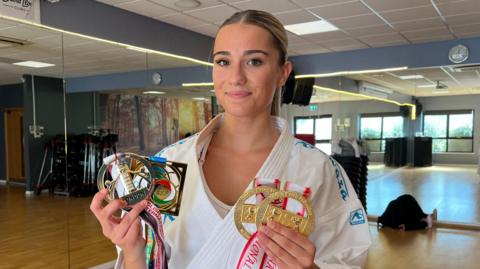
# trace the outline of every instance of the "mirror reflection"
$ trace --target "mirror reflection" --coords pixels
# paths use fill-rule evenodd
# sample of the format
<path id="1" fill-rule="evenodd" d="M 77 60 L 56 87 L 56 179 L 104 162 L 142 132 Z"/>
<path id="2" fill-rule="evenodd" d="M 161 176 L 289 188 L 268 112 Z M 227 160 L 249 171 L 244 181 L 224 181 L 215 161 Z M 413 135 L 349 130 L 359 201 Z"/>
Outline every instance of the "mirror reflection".
<path id="1" fill-rule="evenodd" d="M 6 264 L 9 269 L 24 266 L 26 256 L 32 261 L 30 265 L 38 268 L 49 266 L 66 268 L 69 263 L 68 255 L 69 230 L 67 225 L 69 205 L 70 201 L 67 197 L 67 165 L 65 137 L 62 33 L 18 22 L 0 19 L 0 106 L 2 113 L 0 120 L 2 128 L 0 135 L 0 177 L 8 184 L 0 186 L 0 208 L 2 212 L 0 237 L 9 242 L 2 264 Z"/>

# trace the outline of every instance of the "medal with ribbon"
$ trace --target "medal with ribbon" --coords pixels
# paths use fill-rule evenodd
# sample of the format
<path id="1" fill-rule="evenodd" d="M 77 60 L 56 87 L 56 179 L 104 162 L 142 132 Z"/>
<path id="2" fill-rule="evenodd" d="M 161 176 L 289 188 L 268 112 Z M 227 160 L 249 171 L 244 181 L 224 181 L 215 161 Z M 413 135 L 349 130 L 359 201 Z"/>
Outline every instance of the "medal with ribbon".
<path id="1" fill-rule="evenodd" d="M 121 210 L 129 212 L 133 205 L 143 200 L 147 200 L 147 207 L 139 214 L 148 226 L 146 231 L 147 235 L 147 245 L 146 250 L 147 268 L 166 269 L 168 264 L 164 244 L 164 235 L 161 214 L 177 216 L 179 212 L 187 164 L 168 161 L 164 158 L 160 157 L 147 157 L 131 153 L 118 153 L 105 158 L 97 176 L 97 185 L 99 190 L 108 189 L 108 194 L 106 198 L 107 202 L 117 199 L 121 199 L 127 202 L 127 206 Z"/>
<path id="2" fill-rule="evenodd" d="M 307 236 L 313 231 L 315 225 L 313 211 L 311 204 L 308 198 L 310 194 L 310 188 L 303 188 L 290 182 L 285 182 L 282 190 L 278 179 L 271 180 L 267 179 L 256 179 L 254 187 L 241 195 L 235 207 L 234 216 L 236 226 L 239 233 L 248 240 L 242 252 L 236 268 L 239 269 L 249 269 L 278 268 L 270 257 L 266 255 L 260 246 L 256 230 L 269 221 L 274 221 Z M 254 200 L 254 204 L 248 202 Z"/>

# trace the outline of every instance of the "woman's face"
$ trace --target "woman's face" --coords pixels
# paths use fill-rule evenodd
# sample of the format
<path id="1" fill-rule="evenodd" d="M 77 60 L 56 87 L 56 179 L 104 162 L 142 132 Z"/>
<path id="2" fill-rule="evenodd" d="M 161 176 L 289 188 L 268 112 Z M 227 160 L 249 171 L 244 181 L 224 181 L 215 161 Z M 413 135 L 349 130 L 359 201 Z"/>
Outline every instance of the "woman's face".
<path id="1" fill-rule="evenodd" d="M 271 34 L 266 30 L 260 27 L 249 24 L 236 23 L 222 27 L 217 34 L 215 41 L 213 55 L 214 66 L 213 69 L 213 79 L 217 100 L 223 107 L 228 114 L 240 117 L 250 117 L 265 113 L 269 114 L 273 97 L 276 89 L 279 89 L 285 82 L 291 69 L 290 62 L 279 66 L 279 52 L 275 47 L 273 43 Z"/>

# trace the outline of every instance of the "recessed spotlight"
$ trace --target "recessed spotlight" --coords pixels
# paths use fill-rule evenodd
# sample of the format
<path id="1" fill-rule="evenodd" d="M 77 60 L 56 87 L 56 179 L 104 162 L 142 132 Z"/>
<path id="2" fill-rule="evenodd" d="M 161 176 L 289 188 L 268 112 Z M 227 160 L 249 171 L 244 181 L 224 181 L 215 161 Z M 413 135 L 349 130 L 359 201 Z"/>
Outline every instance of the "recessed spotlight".
<path id="1" fill-rule="evenodd" d="M 182 8 L 195 8 L 200 6 L 201 4 L 202 3 L 196 0 L 179 0 L 174 3 L 175 6 Z"/>
<path id="2" fill-rule="evenodd" d="M 15 65 L 29 67 L 35 68 L 39 68 L 50 67 L 55 66 L 55 64 L 46 63 L 42 62 L 32 61 L 24 61 L 22 62 L 18 62 L 12 63 Z"/>

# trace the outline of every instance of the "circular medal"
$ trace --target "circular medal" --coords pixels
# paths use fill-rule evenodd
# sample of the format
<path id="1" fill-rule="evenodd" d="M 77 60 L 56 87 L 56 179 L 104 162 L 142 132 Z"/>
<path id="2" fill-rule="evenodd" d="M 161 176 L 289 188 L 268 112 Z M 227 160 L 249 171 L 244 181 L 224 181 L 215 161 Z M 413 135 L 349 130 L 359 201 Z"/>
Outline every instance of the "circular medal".
<path id="1" fill-rule="evenodd" d="M 257 229 L 258 229 L 269 221 L 274 221 L 307 236 L 313 231 L 315 225 L 313 211 L 311 204 L 302 194 L 292 191 L 279 191 L 267 196 L 258 207 L 256 222 Z M 278 200 L 282 201 L 286 198 L 293 199 L 299 202 L 303 207 L 305 209 L 306 217 L 301 216 L 296 213 L 288 211 L 272 204 L 274 202 Z"/>
<path id="2" fill-rule="evenodd" d="M 256 223 L 258 206 L 254 204 L 247 204 L 246 201 L 251 197 L 257 194 L 262 194 L 268 197 L 272 194 L 279 191 L 277 189 L 269 187 L 258 187 L 248 190 L 241 195 L 237 202 L 235 206 L 234 216 L 235 224 L 237 229 L 246 239 L 250 239 L 251 233 L 244 227 L 244 223 L 249 223 L 254 224 Z"/>

